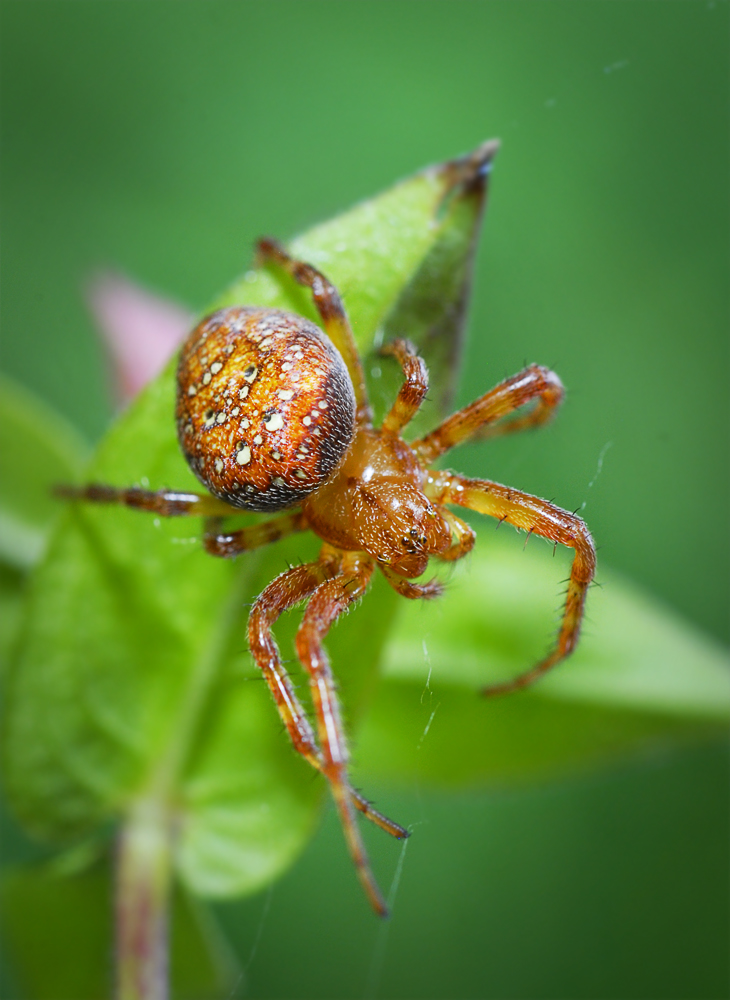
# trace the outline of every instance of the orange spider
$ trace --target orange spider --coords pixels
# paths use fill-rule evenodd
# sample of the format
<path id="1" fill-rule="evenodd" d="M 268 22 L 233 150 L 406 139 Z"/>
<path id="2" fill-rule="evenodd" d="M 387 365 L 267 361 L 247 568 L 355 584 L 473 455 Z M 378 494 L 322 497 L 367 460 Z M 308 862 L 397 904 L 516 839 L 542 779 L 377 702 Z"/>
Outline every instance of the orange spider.
<path id="1" fill-rule="evenodd" d="M 461 505 L 575 549 L 562 622 L 554 650 L 527 673 L 483 691 L 489 696 L 525 687 L 569 654 L 577 643 L 587 590 L 595 572 L 595 550 L 584 521 L 544 500 L 487 480 L 476 480 L 431 468 L 439 457 L 490 424 L 495 434 L 543 424 L 563 399 L 563 386 L 553 371 L 533 364 L 450 417 L 428 435 L 408 444 L 400 434 L 418 410 L 428 390 L 427 368 L 410 343 L 397 339 L 383 349 L 400 363 L 406 379 L 380 428 L 374 428 L 361 363 L 343 304 L 335 287 L 312 266 L 292 259 L 280 245 L 265 238 L 258 243 L 259 262 L 278 265 L 311 291 L 326 334 L 303 316 L 257 306 L 225 308 L 204 319 L 183 345 L 179 365 L 176 415 L 179 441 L 189 465 L 210 493 L 204 495 L 95 485 L 63 489 L 65 496 L 102 503 L 120 503 L 164 516 L 199 515 L 206 517 L 204 545 L 213 556 L 231 557 L 309 528 L 324 541 L 317 561 L 288 569 L 266 587 L 253 605 L 248 624 L 249 649 L 267 681 L 295 749 L 328 780 L 358 876 L 376 913 L 387 915 L 386 904 L 374 879 L 355 817 L 355 809 L 397 839 L 408 837 L 407 830 L 378 813 L 349 783 L 347 747 L 334 680 L 322 641 L 336 619 L 364 594 L 376 566 L 399 594 L 411 599 L 436 597 L 442 590 L 440 582 L 411 583 L 426 570 L 430 557 L 457 561 L 473 548 L 476 533 L 448 508 Z M 283 612 L 304 600 L 308 601 L 296 638 L 297 655 L 308 675 L 316 718 L 316 733 L 293 689 L 272 634 L 272 627 Z M 233 509 L 263 512 L 289 511 L 263 523 L 225 534 L 220 520 Z M 530 402 L 534 405 L 526 414 L 503 420 Z"/>

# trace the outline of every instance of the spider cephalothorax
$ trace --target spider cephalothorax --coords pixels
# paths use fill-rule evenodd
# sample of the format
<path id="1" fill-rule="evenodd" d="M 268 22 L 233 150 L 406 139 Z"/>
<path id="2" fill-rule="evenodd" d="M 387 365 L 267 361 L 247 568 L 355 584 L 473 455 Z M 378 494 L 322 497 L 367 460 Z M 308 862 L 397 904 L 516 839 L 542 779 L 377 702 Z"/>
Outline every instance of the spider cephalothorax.
<path id="1" fill-rule="evenodd" d="M 294 260 L 273 240 L 261 240 L 258 246 L 260 261 L 282 267 L 311 290 L 326 334 L 305 318 L 277 310 L 237 307 L 221 310 L 201 322 L 183 346 L 178 372 L 177 424 L 182 449 L 194 473 L 210 492 L 204 495 L 91 485 L 66 493 L 90 501 L 120 503 L 165 515 L 205 515 L 205 547 L 212 555 L 231 557 L 298 531 L 311 530 L 324 541 L 317 561 L 289 569 L 268 585 L 252 606 L 248 629 L 249 647 L 269 686 L 295 748 L 328 779 L 358 875 L 376 912 L 386 914 L 384 901 L 372 875 L 355 817 L 355 809 L 400 840 L 408 832 L 376 811 L 349 783 L 347 748 L 333 676 L 321 642 L 336 619 L 364 594 L 376 567 L 399 593 L 408 598 L 432 598 L 442 590 L 438 581 L 412 582 L 426 570 L 431 557 L 454 562 L 472 549 L 475 532 L 449 509 L 461 505 L 575 549 L 562 622 L 554 649 L 530 671 L 484 691 L 488 696 L 525 687 L 570 653 L 577 643 L 587 590 L 596 569 L 592 539 L 582 519 L 543 500 L 487 480 L 475 480 L 432 468 L 438 457 L 487 426 L 496 434 L 545 423 L 564 396 L 560 380 L 549 370 L 533 364 L 456 413 L 427 435 L 407 445 L 400 433 L 417 412 L 428 390 L 428 371 L 409 343 L 398 339 L 384 349 L 402 366 L 405 380 L 380 428 L 374 428 L 361 363 L 338 291 L 314 267 Z M 296 695 L 272 635 L 272 626 L 283 612 L 305 599 L 308 603 L 296 638 L 297 655 L 309 676 L 316 721 L 313 728 Z M 226 533 L 220 519 L 238 509 L 281 513 L 263 523 Z M 522 416 L 512 415 L 527 403 L 532 405 Z"/>

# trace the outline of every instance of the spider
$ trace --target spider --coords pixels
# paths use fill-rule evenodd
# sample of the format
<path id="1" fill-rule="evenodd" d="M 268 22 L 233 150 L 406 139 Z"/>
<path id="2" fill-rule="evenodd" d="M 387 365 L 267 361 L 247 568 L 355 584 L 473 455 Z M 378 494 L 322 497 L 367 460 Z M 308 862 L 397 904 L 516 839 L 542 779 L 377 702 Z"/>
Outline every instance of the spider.
<path id="1" fill-rule="evenodd" d="M 380 428 L 374 427 L 363 371 L 347 315 L 337 289 L 314 267 L 292 258 L 275 240 L 263 239 L 256 244 L 259 264 L 278 266 L 311 291 L 324 330 L 299 315 L 267 308 L 230 307 L 206 317 L 186 340 L 179 359 L 176 415 L 179 443 L 192 470 L 208 492 L 204 494 L 113 487 L 100 484 L 63 488 L 67 497 L 99 503 L 116 503 L 166 516 L 204 516 L 204 546 L 212 556 L 233 557 L 296 532 L 312 530 L 323 542 L 317 561 L 289 568 L 265 588 L 252 606 L 248 624 L 249 648 L 269 687 L 295 749 L 328 781 L 357 875 L 375 912 L 387 916 L 386 905 L 373 875 L 356 820 L 356 811 L 399 840 L 409 832 L 377 811 L 349 782 L 347 743 L 331 667 L 322 642 L 333 623 L 365 593 L 376 567 L 399 594 L 410 599 L 433 599 L 443 591 L 440 581 L 412 582 L 426 571 L 431 556 L 453 563 L 474 548 L 475 532 L 449 508 L 466 507 L 575 550 L 562 620 L 555 646 L 535 667 L 513 679 L 483 690 L 489 696 L 525 688 L 576 648 L 587 591 L 595 572 L 595 551 L 589 530 L 580 518 L 544 500 L 491 481 L 471 479 L 432 467 L 439 457 L 485 428 L 493 435 L 545 424 L 564 397 L 559 377 L 534 363 L 442 422 L 431 432 L 408 445 L 400 434 L 418 410 L 428 390 L 428 369 L 411 344 L 398 338 L 383 349 L 403 368 L 404 381 Z M 296 638 L 297 655 L 309 678 L 316 723 L 313 727 L 294 690 L 271 631 L 283 612 L 306 600 L 307 604 Z M 239 510 L 282 513 L 262 523 L 226 533 L 222 517 Z"/>

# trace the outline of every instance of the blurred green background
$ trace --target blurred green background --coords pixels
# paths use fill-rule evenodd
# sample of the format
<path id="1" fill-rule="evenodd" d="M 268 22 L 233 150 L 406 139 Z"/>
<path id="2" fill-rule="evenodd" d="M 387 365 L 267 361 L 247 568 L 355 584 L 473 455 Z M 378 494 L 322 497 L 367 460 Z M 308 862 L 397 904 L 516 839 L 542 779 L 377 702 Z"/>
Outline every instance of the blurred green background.
<path id="1" fill-rule="evenodd" d="M 729 5 L 721 2 L 481 2 L 477 0 L 275 0 L 271 2 L 6 2 L 2 5 L 2 363 L 5 370 L 54 404 L 94 440 L 111 419 L 110 380 L 80 289 L 92 271 L 108 264 L 198 309 L 247 266 L 254 238 L 265 233 L 285 238 L 425 165 L 467 150 L 493 135 L 502 139 L 476 275 L 461 399 L 466 401 L 531 360 L 554 366 L 570 391 L 557 425 L 542 433 L 464 448 L 458 466 L 584 510 L 606 564 L 624 571 L 712 635 L 728 640 L 728 329 Z M 422 785 L 378 790 L 384 811 L 414 824 L 390 925 L 378 927 L 361 899 L 332 814 L 298 866 L 263 896 L 216 908 L 245 972 L 233 995 L 244 997 L 724 997 L 728 995 L 728 772 L 726 748 L 714 746 L 657 754 L 612 771 L 537 788 L 450 794 Z M 394 877 L 399 849 L 376 838 L 371 845 L 383 884 Z"/>

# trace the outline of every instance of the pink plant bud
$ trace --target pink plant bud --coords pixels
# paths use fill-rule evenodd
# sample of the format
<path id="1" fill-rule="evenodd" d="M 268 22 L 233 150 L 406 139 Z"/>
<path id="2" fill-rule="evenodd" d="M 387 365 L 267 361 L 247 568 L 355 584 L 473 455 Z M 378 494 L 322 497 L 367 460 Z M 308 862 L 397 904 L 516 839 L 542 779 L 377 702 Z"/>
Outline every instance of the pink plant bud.
<path id="1" fill-rule="evenodd" d="M 125 403 L 135 396 L 143 386 L 159 373 L 193 325 L 193 314 L 177 303 L 148 291 L 121 274 L 105 271 L 93 276 L 86 288 L 87 303 L 102 334 L 111 358 L 117 398 L 119 402 Z"/>

